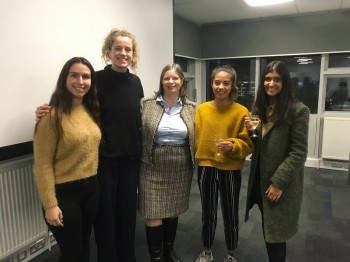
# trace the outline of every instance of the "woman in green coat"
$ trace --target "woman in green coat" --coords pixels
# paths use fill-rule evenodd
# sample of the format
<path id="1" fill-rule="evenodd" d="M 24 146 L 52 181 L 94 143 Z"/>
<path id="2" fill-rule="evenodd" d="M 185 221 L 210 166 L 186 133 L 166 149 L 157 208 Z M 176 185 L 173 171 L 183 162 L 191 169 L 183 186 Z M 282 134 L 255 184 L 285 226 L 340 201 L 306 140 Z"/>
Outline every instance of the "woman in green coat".
<path id="1" fill-rule="evenodd" d="M 262 217 L 262 222 L 264 237 L 270 262 L 285 261 L 286 255 L 286 241 L 297 232 L 303 192 L 303 170 L 307 155 L 308 139 L 309 110 L 303 103 L 296 101 L 293 94 L 289 72 L 285 64 L 281 61 L 273 61 L 267 65 L 263 73 L 259 84 L 256 101 L 252 110 L 260 117 L 260 123 L 256 130 L 258 137 L 253 139 L 255 146 L 251 161 L 250 175 L 249 179 L 245 220 L 248 220 L 250 210 L 254 204 L 258 204 Z M 246 118 L 246 126 L 251 131 L 253 122 Z"/>

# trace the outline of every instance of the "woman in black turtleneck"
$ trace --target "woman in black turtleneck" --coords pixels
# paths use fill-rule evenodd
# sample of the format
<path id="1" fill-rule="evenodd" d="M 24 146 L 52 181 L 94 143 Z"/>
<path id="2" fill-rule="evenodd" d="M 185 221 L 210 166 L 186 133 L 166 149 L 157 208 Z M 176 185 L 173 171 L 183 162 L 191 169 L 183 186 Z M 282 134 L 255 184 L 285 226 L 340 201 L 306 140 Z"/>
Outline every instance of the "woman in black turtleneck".
<path id="1" fill-rule="evenodd" d="M 101 116 L 102 141 L 100 147 L 98 174 L 101 190 L 101 196 L 100 207 L 94 229 L 98 252 L 98 262 L 119 261 L 135 261 L 134 246 L 136 215 L 137 191 L 139 174 L 141 145 L 140 144 L 140 100 L 143 96 L 143 89 L 139 77 L 129 72 L 128 65 L 135 71 L 139 56 L 136 42 L 134 36 L 126 30 L 112 29 L 106 38 L 102 50 L 102 56 L 106 63 L 112 62 L 102 70 L 97 72 L 97 90 Z"/>

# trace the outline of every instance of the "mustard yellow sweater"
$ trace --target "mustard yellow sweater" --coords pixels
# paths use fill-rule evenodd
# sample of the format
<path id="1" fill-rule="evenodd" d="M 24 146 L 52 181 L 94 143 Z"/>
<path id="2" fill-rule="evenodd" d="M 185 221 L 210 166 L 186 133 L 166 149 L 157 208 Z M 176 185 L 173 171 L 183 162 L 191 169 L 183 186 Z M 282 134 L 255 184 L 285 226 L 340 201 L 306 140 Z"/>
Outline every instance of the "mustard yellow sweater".
<path id="1" fill-rule="evenodd" d="M 45 209 L 58 205 L 55 193 L 55 184 L 59 184 L 87 178 L 97 174 L 98 154 L 98 149 L 101 137 L 100 129 L 87 112 L 82 104 L 73 108 L 70 115 L 64 115 L 62 119 L 62 125 L 64 133 L 58 141 L 58 131 L 55 127 L 53 115 L 53 109 L 51 113 L 42 118 L 37 125 L 37 129 L 34 135 L 34 172 L 36 183 L 40 198 Z"/>
<path id="2" fill-rule="evenodd" d="M 240 170 L 244 163 L 245 157 L 252 153 L 253 148 L 253 144 L 245 127 L 243 118 L 249 114 L 247 109 L 243 106 L 235 102 L 224 106 L 217 106 L 211 102 L 206 102 L 198 106 L 195 117 L 195 144 L 196 152 L 195 156 L 198 166 L 206 166 L 215 167 L 222 170 Z M 218 139 L 230 140 L 233 144 L 233 148 L 232 152 L 224 152 L 224 162 L 218 162 L 214 160 L 214 155 L 218 152 L 214 142 Z"/>

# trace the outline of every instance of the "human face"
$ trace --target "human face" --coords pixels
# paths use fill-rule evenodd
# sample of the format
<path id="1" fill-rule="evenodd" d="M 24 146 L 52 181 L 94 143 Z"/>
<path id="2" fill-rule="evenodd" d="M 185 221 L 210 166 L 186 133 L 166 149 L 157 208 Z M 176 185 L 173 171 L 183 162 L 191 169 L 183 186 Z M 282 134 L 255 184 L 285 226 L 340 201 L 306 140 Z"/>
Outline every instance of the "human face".
<path id="1" fill-rule="evenodd" d="M 91 73 L 90 68 L 85 65 L 80 63 L 76 63 L 72 65 L 70 69 L 67 77 L 66 84 L 68 91 L 72 94 L 73 98 L 73 103 L 76 104 L 81 104 L 83 98 L 85 94 L 87 94 L 90 89 L 91 85 Z"/>
<path id="2" fill-rule="evenodd" d="M 162 79 L 162 82 L 165 96 L 170 95 L 174 95 L 179 96 L 180 89 L 183 84 L 183 80 L 173 68 L 172 70 L 170 70 L 166 71 Z"/>
<path id="3" fill-rule="evenodd" d="M 129 37 L 125 36 L 116 36 L 114 40 L 113 44 L 110 51 L 109 52 L 109 57 L 112 63 L 112 69 L 118 72 L 126 72 L 128 67 L 131 63 L 132 58 L 133 54 L 133 50 L 132 41 Z"/>
<path id="4" fill-rule="evenodd" d="M 280 74 L 275 71 L 271 71 L 273 72 L 270 72 L 265 75 L 264 84 L 265 91 L 268 96 L 272 98 L 273 97 L 274 97 L 281 92 L 283 87 L 282 84 L 282 78 Z"/>
<path id="5" fill-rule="evenodd" d="M 219 71 L 221 72 L 216 73 L 214 79 L 212 83 L 212 88 L 215 98 L 216 101 L 225 101 L 230 100 L 230 93 L 232 89 L 232 79 L 231 81 L 232 76 L 230 73 L 223 71 Z"/>

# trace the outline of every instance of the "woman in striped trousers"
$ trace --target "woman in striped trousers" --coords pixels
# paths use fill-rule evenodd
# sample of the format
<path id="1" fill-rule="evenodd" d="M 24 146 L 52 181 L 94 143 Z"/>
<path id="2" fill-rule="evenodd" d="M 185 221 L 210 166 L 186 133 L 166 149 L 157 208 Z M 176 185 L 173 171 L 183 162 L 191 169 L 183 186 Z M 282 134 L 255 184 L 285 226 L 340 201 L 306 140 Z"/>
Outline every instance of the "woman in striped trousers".
<path id="1" fill-rule="evenodd" d="M 195 156 L 198 167 L 198 181 L 202 203 L 202 241 L 204 248 L 203 252 L 198 256 L 196 262 L 209 262 L 213 260 L 211 249 L 214 239 L 217 220 L 217 209 L 218 195 L 220 191 L 221 205 L 224 223 L 226 244 L 228 251 L 224 261 L 235 261 L 233 251 L 237 247 L 238 235 L 238 213 L 239 195 L 241 184 L 241 170 L 243 166 L 245 158 L 252 152 L 253 146 L 246 128 L 244 124 L 244 117 L 248 115 L 248 110 L 243 106 L 234 101 L 237 96 L 236 77 L 236 71 L 230 66 L 220 66 L 214 69 L 211 80 L 212 88 L 215 98 L 198 106 L 195 117 L 195 144 L 196 152 Z"/>

